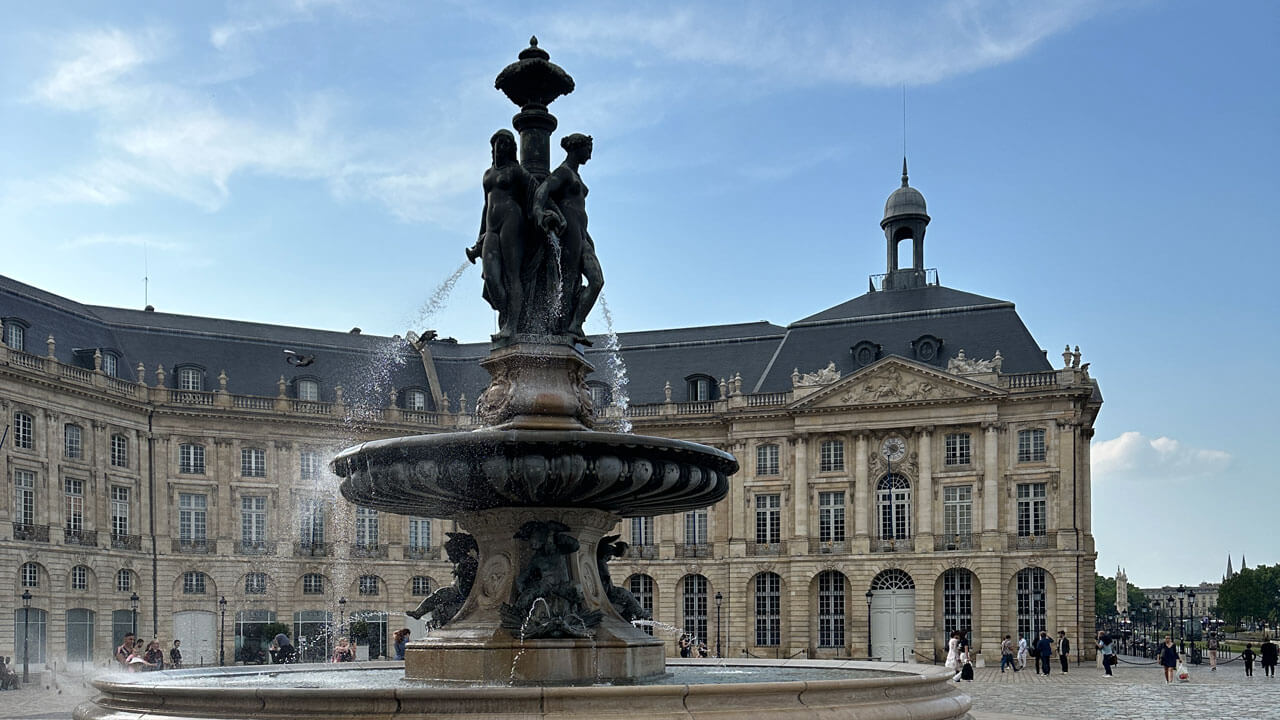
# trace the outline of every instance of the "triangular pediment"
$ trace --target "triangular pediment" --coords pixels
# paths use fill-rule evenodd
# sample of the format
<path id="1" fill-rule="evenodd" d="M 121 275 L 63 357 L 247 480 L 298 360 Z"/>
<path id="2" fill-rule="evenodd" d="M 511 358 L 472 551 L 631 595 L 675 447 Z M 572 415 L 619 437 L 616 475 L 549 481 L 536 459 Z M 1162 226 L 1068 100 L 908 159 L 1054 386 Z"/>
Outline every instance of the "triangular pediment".
<path id="1" fill-rule="evenodd" d="M 863 405 L 883 405 L 948 400 L 1002 397 L 1007 392 L 986 384 L 958 377 L 936 368 L 894 356 L 879 360 L 844 377 L 821 390 L 807 396 L 793 405 L 796 410 Z"/>

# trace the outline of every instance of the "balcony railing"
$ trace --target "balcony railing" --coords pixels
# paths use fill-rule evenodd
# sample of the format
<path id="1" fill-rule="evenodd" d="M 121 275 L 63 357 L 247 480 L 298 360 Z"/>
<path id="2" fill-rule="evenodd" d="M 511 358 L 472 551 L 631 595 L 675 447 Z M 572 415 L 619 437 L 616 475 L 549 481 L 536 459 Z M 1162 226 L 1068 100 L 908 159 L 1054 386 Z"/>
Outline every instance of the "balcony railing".
<path id="1" fill-rule="evenodd" d="M 135 397 L 138 392 L 138 386 L 132 383 L 126 382 L 116 378 L 110 377 L 106 377 L 106 386 L 111 392 L 128 397 Z"/>
<path id="2" fill-rule="evenodd" d="M 1027 388 L 1050 387 L 1057 385 L 1057 373 L 1053 371 L 1037 372 L 1002 375 L 999 380 L 1000 385 L 1012 389 Z"/>
<path id="3" fill-rule="evenodd" d="M 677 544 L 675 547 L 675 557 L 680 558 L 709 558 L 713 556 L 714 544 L 710 543 L 701 543 L 699 544 Z"/>
<path id="4" fill-rule="evenodd" d="M 351 547 L 351 557 L 355 558 L 378 559 L 386 559 L 388 556 L 388 545 L 384 544 L 353 544 Z"/>
<path id="5" fill-rule="evenodd" d="M 715 403 L 711 401 L 700 401 L 698 402 L 686 402 L 676 404 L 676 414 L 682 415 L 699 414 L 709 414 L 714 412 L 715 407 Z"/>
<path id="6" fill-rule="evenodd" d="M 213 406 L 214 402 L 215 394 L 211 392 L 184 390 L 171 390 L 169 400 L 171 403 L 188 405 L 205 406 Z"/>
<path id="7" fill-rule="evenodd" d="M 402 412 L 403 421 L 418 424 L 433 425 L 437 425 L 441 424 L 440 417 L 437 413 L 432 412 L 408 410 Z"/>
<path id="8" fill-rule="evenodd" d="M 246 396 L 236 395 L 233 399 L 233 406 L 238 409 L 261 410 L 274 410 L 275 402 L 272 398 L 252 396 Z"/>
<path id="9" fill-rule="evenodd" d="M 1053 545 L 1052 533 L 1047 533 L 1040 535 L 1015 535 L 1011 537 L 1011 543 L 1012 549 L 1020 550 L 1041 549 L 1047 549 Z"/>
<path id="10" fill-rule="evenodd" d="M 10 350 L 9 358 L 17 365 L 29 369 L 40 371 L 44 371 L 46 360 L 38 356 L 24 352 L 15 350 Z"/>
<path id="11" fill-rule="evenodd" d="M 973 550 L 977 545 L 974 535 L 967 533 L 962 534 L 947 534 L 935 536 L 934 541 L 934 551 L 942 551 Z"/>
<path id="12" fill-rule="evenodd" d="M 294 542 L 294 555 L 297 557 L 324 557 L 331 556 L 333 552 L 332 545 L 324 542 Z"/>
<path id="13" fill-rule="evenodd" d="M 141 550 L 141 535 L 119 534 L 111 534 L 111 547 L 114 549 L 121 549 L 138 551 Z"/>
<path id="14" fill-rule="evenodd" d="M 332 413 L 332 403 L 327 403 L 298 400 L 293 400 L 292 405 L 293 411 L 299 413 L 308 414 L 327 415 Z"/>
<path id="15" fill-rule="evenodd" d="M 761 407 L 783 405 L 790 401 L 791 394 L 787 392 L 777 392 L 773 393 L 768 393 L 745 395 L 746 401 L 748 407 Z"/>
<path id="16" fill-rule="evenodd" d="M 871 542 L 871 550 L 874 552 L 909 552 L 914 550 L 914 544 L 912 538 L 873 538 Z"/>
<path id="17" fill-rule="evenodd" d="M 21 523 L 13 523 L 13 538 L 17 541 L 42 542 L 49 543 L 49 526 Z"/>
<path id="18" fill-rule="evenodd" d="M 774 556 L 782 554 L 782 543 L 778 542 L 772 543 L 747 543 L 746 550 L 748 556 Z"/>
<path id="19" fill-rule="evenodd" d="M 626 556 L 629 558 L 650 560 L 658 558 L 658 549 L 656 545 L 630 545 L 627 549 Z"/>
<path id="20" fill-rule="evenodd" d="M 809 552 L 812 554 L 842 554 L 848 552 L 848 545 L 846 540 L 829 540 L 825 541 L 811 538 L 809 541 Z"/>
<path id="21" fill-rule="evenodd" d="M 243 541 L 235 544 L 235 553 L 241 555 L 264 556 L 274 554 L 275 550 L 274 544 L 266 541 L 255 541 L 245 542 Z"/>
<path id="22" fill-rule="evenodd" d="M 403 557 L 407 560 L 433 560 L 437 559 L 436 548 L 431 547 L 411 546 L 405 546 L 403 549 Z"/>
<path id="23" fill-rule="evenodd" d="M 189 554 L 214 554 L 217 552 L 216 547 L 216 540 L 206 539 L 194 539 L 172 538 L 172 550 L 174 553 Z"/>
<path id="24" fill-rule="evenodd" d="M 96 537 L 97 533 L 93 530 L 74 529 L 64 528 L 64 545 L 77 545 L 89 547 L 95 547 L 97 543 Z"/>
<path id="25" fill-rule="evenodd" d="M 85 384 L 92 384 L 93 380 L 93 373 L 88 370 L 74 366 L 68 365 L 60 365 L 60 374 L 62 378 Z"/>

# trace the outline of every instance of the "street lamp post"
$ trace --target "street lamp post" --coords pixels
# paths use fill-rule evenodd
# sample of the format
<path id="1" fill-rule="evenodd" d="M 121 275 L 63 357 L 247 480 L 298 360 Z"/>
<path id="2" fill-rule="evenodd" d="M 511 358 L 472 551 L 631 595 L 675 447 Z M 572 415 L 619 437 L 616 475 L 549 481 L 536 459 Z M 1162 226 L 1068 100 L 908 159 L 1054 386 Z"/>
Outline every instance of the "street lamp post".
<path id="1" fill-rule="evenodd" d="M 1176 598 L 1172 593 L 1166 597 L 1166 603 L 1168 623 L 1169 632 L 1172 639 L 1176 641 L 1177 637 L 1175 633 L 1173 622 L 1173 612 Z"/>
<path id="2" fill-rule="evenodd" d="M 1195 594 L 1193 590 L 1189 590 L 1187 594 L 1187 599 L 1189 624 L 1194 623 L 1195 609 L 1194 602 L 1195 598 Z M 1192 628 L 1191 637 L 1191 655 L 1194 660 L 1196 655 L 1195 637 L 1194 628 Z"/>
<path id="3" fill-rule="evenodd" d="M 130 599 L 131 619 L 131 630 L 135 638 L 135 644 L 137 641 L 137 616 L 140 599 L 136 592 L 132 592 Z"/>
<path id="4" fill-rule="evenodd" d="M 872 656 L 871 635 L 871 628 L 872 624 L 871 619 L 871 608 L 874 595 L 873 591 L 869 589 L 865 594 L 867 609 L 868 646 L 867 653 L 869 660 Z"/>
<path id="5" fill-rule="evenodd" d="M 22 596 L 24 612 L 23 614 L 24 620 L 23 668 L 23 684 L 29 683 L 29 607 L 32 596 L 29 590 L 24 590 Z"/>
<path id="6" fill-rule="evenodd" d="M 1186 594 L 1185 586 L 1179 585 L 1177 593 L 1178 600 L 1179 636 L 1179 653 L 1185 653 L 1186 649 L 1185 644 L 1185 639 L 1184 602 Z"/>
<path id="7" fill-rule="evenodd" d="M 1033 605 L 1032 609 L 1033 623 L 1043 623 L 1040 619 L 1043 615 L 1045 610 L 1045 594 L 1043 590 L 1037 590 L 1032 594 L 1033 600 Z M 1042 624 L 1038 628 L 1033 624 L 1033 636 L 1038 637 L 1040 632 L 1046 629 Z"/>
<path id="8" fill-rule="evenodd" d="M 718 591 L 714 596 L 716 608 L 716 628 L 717 632 L 716 643 L 716 658 L 722 658 L 721 633 L 721 607 L 723 599 L 722 593 Z"/>
<path id="9" fill-rule="evenodd" d="M 225 666 L 225 620 L 227 601 L 224 595 L 218 600 L 221 616 L 220 634 L 219 661 L 220 666 Z"/>

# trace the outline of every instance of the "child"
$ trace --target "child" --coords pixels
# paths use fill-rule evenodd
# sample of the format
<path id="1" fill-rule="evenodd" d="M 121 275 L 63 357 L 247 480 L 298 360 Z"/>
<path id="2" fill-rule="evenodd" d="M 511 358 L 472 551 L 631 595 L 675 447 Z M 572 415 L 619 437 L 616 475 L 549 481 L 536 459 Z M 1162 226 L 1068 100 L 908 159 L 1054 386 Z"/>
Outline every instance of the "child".
<path id="1" fill-rule="evenodd" d="M 960 668 L 953 678 L 956 683 L 962 682 L 960 680 L 972 681 L 974 673 L 970 658 L 969 648 L 965 646 L 961 648 L 960 655 L 958 660 Z"/>
<path id="2" fill-rule="evenodd" d="M 1242 652 L 1241 657 L 1244 660 L 1246 676 L 1251 678 L 1253 675 L 1253 664 L 1256 657 L 1256 654 L 1252 648 L 1252 644 L 1248 643 L 1244 651 Z"/>

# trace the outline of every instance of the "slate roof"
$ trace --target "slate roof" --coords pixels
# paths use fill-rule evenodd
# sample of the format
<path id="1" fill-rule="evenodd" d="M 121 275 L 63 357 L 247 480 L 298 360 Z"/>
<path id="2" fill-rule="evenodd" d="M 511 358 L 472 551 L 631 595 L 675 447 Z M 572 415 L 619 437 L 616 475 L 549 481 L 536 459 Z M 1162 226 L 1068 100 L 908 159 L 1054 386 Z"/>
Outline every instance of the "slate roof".
<path id="1" fill-rule="evenodd" d="M 943 368 L 963 348 L 969 358 L 989 359 L 1000 349 L 1006 373 L 1051 370 L 1047 359 L 1018 316 L 1012 303 L 938 286 L 868 293 L 783 327 L 767 322 L 638 331 L 618 335 L 632 403 L 662 402 L 664 383 L 671 382 L 673 401 L 687 401 L 685 378 L 702 374 L 717 380 L 741 373 L 745 392 L 788 391 L 793 369 L 811 373 L 833 360 L 843 375 L 855 369 L 850 347 L 864 340 L 880 345 L 883 356 L 898 355 L 918 361 L 910 343 L 926 333 L 942 339 L 940 354 L 930 364 Z M 333 400 L 335 385 L 343 385 L 346 399 L 367 396 L 385 405 L 391 388 L 428 387 L 427 376 L 418 355 L 403 339 L 80 304 L 0 275 L 0 317 L 18 317 L 29 324 L 27 351 L 45 355 L 44 337 L 55 335 L 59 361 L 91 366 L 91 355 L 75 357 L 74 348 L 111 348 L 121 354 L 120 376 L 133 380 L 138 362 L 146 364 L 147 383 L 154 385 L 156 364 L 163 364 L 172 379 L 174 367 L 189 363 L 206 370 L 206 389 L 217 389 L 217 373 L 226 369 L 230 393 L 276 396 L 278 377 L 319 379 L 322 400 Z M 436 340 L 430 343 L 437 374 L 455 409 L 461 393 L 472 403 L 488 383 L 488 375 L 477 363 L 488 353 L 488 343 L 455 343 Z M 590 380 L 609 382 L 605 337 L 595 337 L 585 356 L 597 367 Z M 315 356 L 314 365 L 299 369 L 285 363 L 284 349 Z"/>

